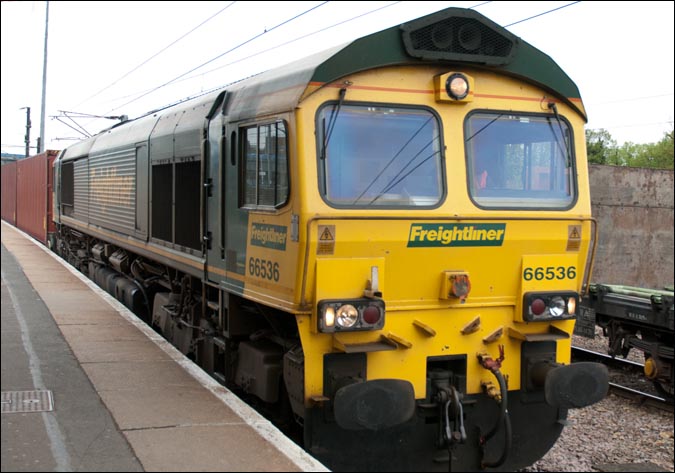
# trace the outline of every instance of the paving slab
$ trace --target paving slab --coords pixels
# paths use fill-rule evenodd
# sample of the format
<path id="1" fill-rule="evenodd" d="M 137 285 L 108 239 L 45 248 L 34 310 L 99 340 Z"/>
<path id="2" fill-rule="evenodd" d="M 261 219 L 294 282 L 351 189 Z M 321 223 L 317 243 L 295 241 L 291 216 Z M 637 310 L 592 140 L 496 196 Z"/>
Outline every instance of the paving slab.
<path id="1" fill-rule="evenodd" d="M 76 340 L 72 339 L 68 342 L 81 364 L 89 363 L 112 362 L 147 361 L 154 361 L 169 360 L 172 358 L 168 354 L 158 347 L 147 340 L 108 340 L 104 341 Z"/>
<path id="2" fill-rule="evenodd" d="M 99 391 L 99 394 L 123 431 L 206 424 L 237 425 L 246 426 L 246 423 L 231 410 L 207 391 L 197 386 L 189 387 L 180 386 L 172 389 L 154 389 L 136 388 L 124 390 L 104 391 Z"/>
<path id="3" fill-rule="evenodd" d="M 78 310 L 86 313 L 91 308 L 95 308 L 101 306 L 101 299 L 89 289 L 84 286 L 80 289 L 58 290 L 55 288 L 50 291 L 45 291 L 40 295 L 50 309 L 58 312 Z"/>
<path id="4" fill-rule="evenodd" d="M 141 386 L 147 389 L 169 389 L 193 386 L 195 382 L 194 378 L 172 360 L 164 360 L 160 361 L 105 362 L 82 364 L 83 368 L 92 382 L 98 387 L 99 391 L 106 391 L 136 389 Z"/>
<path id="5" fill-rule="evenodd" d="M 250 427 L 242 425 L 231 425 L 227 426 L 194 426 L 132 431 L 126 434 L 135 451 L 140 452 L 139 458 L 149 471 L 228 471 L 232 472 L 265 471 L 278 471 L 283 472 L 300 471 L 296 465 L 278 455 L 276 450 L 270 443 L 265 441 Z M 191 439 L 200 439 L 200 455 L 204 455 L 198 466 L 191 460 L 194 453 L 185 447 L 191 444 Z"/>
<path id="6" fill-rule="evenodd" d="M 123 319 L 120 324 L 111 325 L 103 327 L 95 324 L 88 324 L 66 325 L 60 327 L 61 331 L 66 339 L 73 342 L 73 344 L 90 342 L 111 341 L 133 341 L 137 340 L 146 341 L 148 337 L 136 327 Z"/>
<path id="7" fill-rule="evenodd" d="M 94 309 L 89 309 L 85 312 L 81 311 L 76 311 L 66 308 L 59 309 L 53 308 L 50 311 L 57 324 L 61 327 L 65 325 L 124 325 L 129 323 L 118 315 L 120 314 L 109 308 L 101 307 Z"/>

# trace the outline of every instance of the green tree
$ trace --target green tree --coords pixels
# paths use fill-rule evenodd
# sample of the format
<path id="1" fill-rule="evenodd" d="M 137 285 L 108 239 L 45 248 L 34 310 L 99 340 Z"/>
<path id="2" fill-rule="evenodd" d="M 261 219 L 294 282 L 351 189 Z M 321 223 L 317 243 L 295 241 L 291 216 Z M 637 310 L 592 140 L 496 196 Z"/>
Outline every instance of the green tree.
<path id="1" fill-rule="evenodd" d="M 665 132 L 663 137 L 659 142 L 645 145 L 643 150 L 635 156 L 629 164 L 631 166 L 650 168 L 667 169 L 674 169 L 674 132 L 671 128 L 670 132 Z"/>
<path id="2" fill-rule="evenodd" d="M 640 156 L 644 155 L 649 145 L 643 144 L 636 144 L 631 142 L 627 142 L 614 150 L 615 161 L 611 164 L 633 167 L 640 167 L 634 164 Z"/>
<path id="3" fill-rule="evenodd" d="M 611 164 L 610 161 L 611 150 L 616 148 L 617 144 L 609 132 L 603 129 L 596 130 L 586 129 L 585 133 L 587 148 L 587 155 L 589 163 L 598 164 Z"/>
<path id="4" fill-rule="evenodd" d="M 608 131 L 603 129 L 595 130 L 585 130 L 587 149 L 588 163 L 662 169 L 674 169 L 674 131 L 671 126 L 670 131 L 664 133 L 664 137 L 658 143 L 644 144 L 638 144 L 627 142 L 619 146 Z"/>

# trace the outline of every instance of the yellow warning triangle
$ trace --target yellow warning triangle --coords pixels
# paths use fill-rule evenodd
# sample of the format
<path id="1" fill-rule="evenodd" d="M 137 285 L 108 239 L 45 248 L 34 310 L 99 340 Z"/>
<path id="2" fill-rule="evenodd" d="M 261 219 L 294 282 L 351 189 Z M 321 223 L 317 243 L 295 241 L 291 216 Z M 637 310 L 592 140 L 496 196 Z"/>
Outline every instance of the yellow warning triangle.
<path id="1" fill-rule="evenodd" d="M 334 239 L 328 227 L 326 227 L 322 233 L 320 237 L 320 240 L 324 241 L 326 240 L 330 240 L 332 241 Z"/>
<path id="2" fill-rule="evenodd" d="M 574 239 L 579 239 L 580 237 L 577 227 L 572 227 L 571 232 L 569 236 L 569 238 Z"/>

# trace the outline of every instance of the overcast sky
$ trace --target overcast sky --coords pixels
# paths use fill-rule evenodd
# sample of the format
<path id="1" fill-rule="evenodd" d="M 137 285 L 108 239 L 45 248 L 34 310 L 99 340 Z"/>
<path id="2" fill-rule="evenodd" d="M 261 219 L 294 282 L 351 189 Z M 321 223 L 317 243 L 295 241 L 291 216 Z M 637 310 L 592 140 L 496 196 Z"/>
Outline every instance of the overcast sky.
<path id="1" fill-rule="evenodd" d="M 50 1 L 49 10 L 48 57 L 45 132 L 47 149 L 61 149 L 84 137 L 78 125 L 91 135 L 114 124 L 114 120 L 79 118 L 72 122 L 62 117 L 62 111 L 104 116 L 128 115 L 130 119 L 163 106 L 316 52 L 451 6 L 471 7 L 552 57 L 578 86 L 589 117 L 588 129 L 607 129 L 617 142 L 652 143 L 662 139 L 665 131 L 672 130 L 674 109 L 674 2 L 511 2 L 390 2 L 253 2 L 124 2 Z M 1 2 L 2 92 L 2 151 L 23 155 L 27 106 L 31 108 L 31 146 L 35 147 L 40 128 L 46 1 Z"/>

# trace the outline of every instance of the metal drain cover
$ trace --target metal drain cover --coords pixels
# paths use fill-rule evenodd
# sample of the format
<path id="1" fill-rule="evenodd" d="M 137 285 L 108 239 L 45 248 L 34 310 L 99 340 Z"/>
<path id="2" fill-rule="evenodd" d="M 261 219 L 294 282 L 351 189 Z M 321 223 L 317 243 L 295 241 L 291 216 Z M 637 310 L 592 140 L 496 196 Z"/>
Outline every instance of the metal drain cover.
<path id="1" fill-rule="evenodd" d="M 2 414 L 9 413 L 20 413 L 35 412 L 52 411 L 54 406 L 52 390 L 36 390 L 34 391 L 9 391 L 1 393 L 1 410 Z"/>

